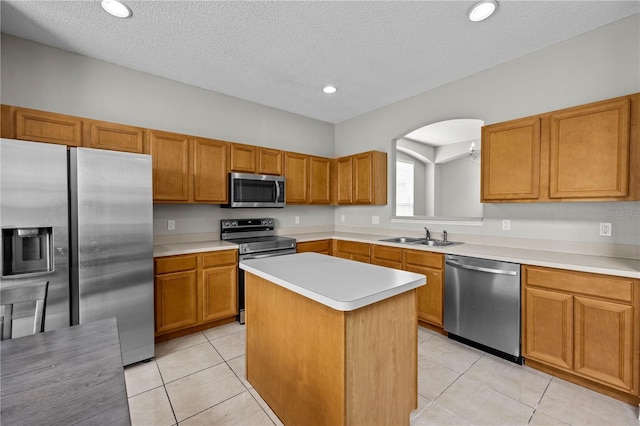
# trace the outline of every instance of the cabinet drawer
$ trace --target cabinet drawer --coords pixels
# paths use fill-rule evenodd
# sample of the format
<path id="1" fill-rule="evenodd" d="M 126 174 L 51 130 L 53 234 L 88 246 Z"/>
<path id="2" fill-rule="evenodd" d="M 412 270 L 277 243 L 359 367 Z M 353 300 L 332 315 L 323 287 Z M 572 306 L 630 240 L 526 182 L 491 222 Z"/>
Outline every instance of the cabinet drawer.
<path id="1" fill-rule="evenodd" d="M 402 249 L 397 248 L 378 245 L 372 245 L 372 256 L 375 261 L 402 262 Z"/>
<path id="2" fill-rule="evenodd" d="M 197 255 L 182 255 L 180 256 L 173 256 L 158 258 L 155 259 L 155 273 L 159 274 L 191 270 L 197 269 Z"/>
<path id="3" fill-rule="evenodd" d="M 235 264 L 237 261 L 237 250 L 225 250 L 223 251 L 209 252 L 203 254 L 203 268 L 214 266 L 230 264 Z"/>
<path id="4" fill-rule="evenodd" d="M 361 243 L 348 241 L 337 240 L 336 246 L 338 251 L 353 254 L 364 256 L 370 256 L 370 245 L 365 243 Z"/>
<path id="5" fill-rule="evenodd" d="M 523 278 L 527 286 L 533 286 L 563 291 L 567 292 L 632 303 L 633 299 L 633 292 L 634 280 L 627 278 L 579 272 L 558 270 L 525 266 L 523 269 Z"/>
<path id="6" fill-rule="evenodd" d="M 425 266 L 440 269 L 444 269 L 444 257 L 442 254 L 415 250 L 405 250 L 405 265 L 410 265 Z"/>
<path id="7" fill-rule="evenodd" d="M 321 241 L 316 241 L 302 242 L 297 244 L 297 253 L 310 252 L 315 252 L 317 253 L 330 254 L 331 240 L 319 240 Z"/>

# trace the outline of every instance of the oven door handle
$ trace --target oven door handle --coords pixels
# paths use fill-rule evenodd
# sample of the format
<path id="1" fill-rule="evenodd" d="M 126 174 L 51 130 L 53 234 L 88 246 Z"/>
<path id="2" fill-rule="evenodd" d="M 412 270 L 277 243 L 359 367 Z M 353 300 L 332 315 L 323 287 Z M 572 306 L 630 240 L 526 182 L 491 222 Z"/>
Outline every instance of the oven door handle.
<path id="1" fill-rule="evenodd" d="M 242 261 L 245 260 L 258 259 L 270 257 L 286 255 L 291 254 L 296 254 L 295 250 L 287 251 L 289 250 L 278 253 L 273 253 L 273 252 L 258 254 L 254 254 L 242 255 L 240 259 L 238 260 Z"/>

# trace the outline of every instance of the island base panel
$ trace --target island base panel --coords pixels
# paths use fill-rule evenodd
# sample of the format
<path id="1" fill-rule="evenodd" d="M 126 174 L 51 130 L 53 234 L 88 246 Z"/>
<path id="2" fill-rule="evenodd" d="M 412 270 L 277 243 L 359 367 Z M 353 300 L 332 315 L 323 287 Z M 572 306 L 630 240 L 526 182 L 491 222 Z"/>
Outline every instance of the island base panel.
<path id="1" fill-rule="evenodd" d="M 409 424 L 410 412 L 417 407 L 417 332 L 416 291 L 412 290 L 354 311 L 346 312 L 335 310 L 247 272 L 246 281 L 247 379 L 284 424 L 331 425 L 366 424 Z"/>

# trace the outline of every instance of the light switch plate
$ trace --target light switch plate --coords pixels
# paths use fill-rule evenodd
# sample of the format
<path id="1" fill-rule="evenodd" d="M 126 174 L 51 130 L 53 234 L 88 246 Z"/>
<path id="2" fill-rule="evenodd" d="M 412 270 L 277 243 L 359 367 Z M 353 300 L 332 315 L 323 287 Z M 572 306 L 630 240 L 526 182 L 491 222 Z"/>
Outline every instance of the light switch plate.
<path id="1" fill-rule="evenodd" d="M 612 236 L 612 224 L 610 223 L 600 223 L 600 236 Z"/>
<path id="2" fill-rule="evenodd" d="M 175 220 L 168 220 L 167 225 L 167 229 L 170 230 L 175 230 Z"/>
<path id="3" fill-rule="evenodd" d="M 502 230 L 505 231 L 509 231 L 511 229 L 510 220 L 503 220 L 502 223 Z"/>
<path id="4" fill-rule="evenodd" d="M 372 216 L 372 224 L 379 224 L 379 216 Z"/>
<path id="5" fill-rule="evenodd" d="M 299 216 L 295 216 L 295 224 L 299 224 L 300 222 L 300 218 Z"/>

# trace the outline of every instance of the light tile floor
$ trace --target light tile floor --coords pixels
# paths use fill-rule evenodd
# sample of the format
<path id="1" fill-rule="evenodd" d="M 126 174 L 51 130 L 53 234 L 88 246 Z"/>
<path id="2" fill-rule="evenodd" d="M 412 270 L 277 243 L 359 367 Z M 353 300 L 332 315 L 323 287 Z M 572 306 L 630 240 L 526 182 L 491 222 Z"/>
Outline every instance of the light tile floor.
<path id="1" fill-rule="evenodd" d="M 420 327 L 419 332 L 419 370 L 418 374 L 419 407 L 411 415 L 411 425 L 624 425 L 639 426 L 637 407 L 616 400 L 527 367 L 513 364 L 459 343 Z M 278 425 L 282 424 L 244 377 L 244 365 L 245 328 L 237 322 L 156 345 L 156 359 L 127 367 L 125 373 L 131 416 L 133 425 Z"/>

